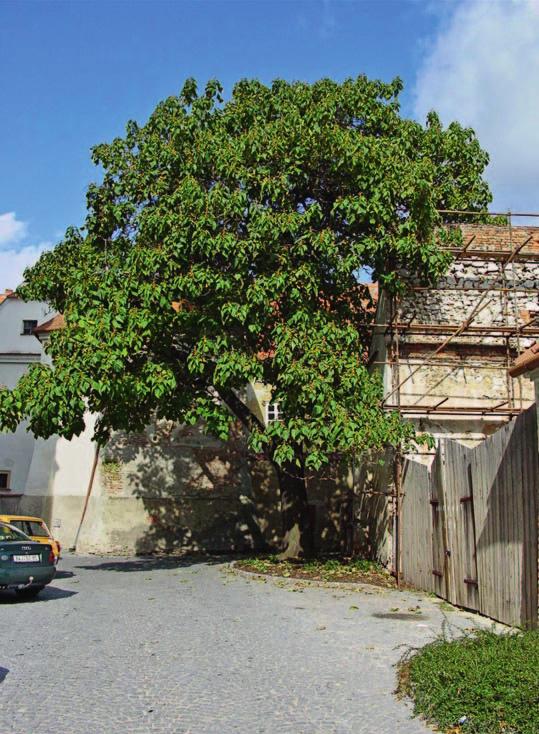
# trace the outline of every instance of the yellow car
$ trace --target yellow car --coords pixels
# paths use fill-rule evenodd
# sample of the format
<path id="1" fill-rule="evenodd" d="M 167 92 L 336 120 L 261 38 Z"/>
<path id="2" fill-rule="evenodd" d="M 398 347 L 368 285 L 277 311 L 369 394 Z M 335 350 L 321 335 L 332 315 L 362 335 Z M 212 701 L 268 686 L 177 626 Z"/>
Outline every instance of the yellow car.
<path id="1" fill-rule="evenodd" d="M 61 547 L 60 542 L 54 539 L 43 519 L 31 516 L 15 515 L 10 515 L 0 514 L 0 522 L 8 523 L 20 530 L 28 536 L 34 541 L 45 544 L 50 545 L 54 554 L 56 564 L 60 556 Z"/>

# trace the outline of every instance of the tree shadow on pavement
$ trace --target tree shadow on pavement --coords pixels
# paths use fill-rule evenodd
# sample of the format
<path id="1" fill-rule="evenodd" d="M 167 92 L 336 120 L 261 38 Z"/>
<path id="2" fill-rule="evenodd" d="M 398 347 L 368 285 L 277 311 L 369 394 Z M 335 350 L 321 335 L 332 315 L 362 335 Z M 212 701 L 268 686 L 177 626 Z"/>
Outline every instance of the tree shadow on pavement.
<path id="1" fill-rule="evenodd" d="M 113 559 L 94 564 L 79 565 L 74 567 L 82 571 L 87 570 L 97 570 L 123 572 L 135 572 L 184 568 L 200 564 L 207 565 L 217 565 L 226 563 L 238 557 L 238 555 L 226 554 L 221 555 L 195 555 L 169 556 L 164 557 L 158 556 L 145 556 L 123 560 L 119 559 Z"/>

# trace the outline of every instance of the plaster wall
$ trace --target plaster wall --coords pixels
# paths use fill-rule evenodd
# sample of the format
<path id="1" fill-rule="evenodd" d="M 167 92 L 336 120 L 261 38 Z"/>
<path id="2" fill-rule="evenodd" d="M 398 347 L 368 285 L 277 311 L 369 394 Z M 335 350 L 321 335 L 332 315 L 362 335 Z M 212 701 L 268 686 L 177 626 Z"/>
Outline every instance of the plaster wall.
<path id="1" fill-rule="evenodd" d="M 128 552 L 145 553 L 155 551 L 227 552 L 275 547 L 280 537 L 280 516 L 277 488 L 267 468 L 257 463 L 250 465 L 243 435 L 239 431 L 226 443 L 203 434 L 202 426 L 189 427 L 161 421 L 140 434 L 116 433 L 102 452 L 96 479 L 97 490 L 92 495 L 87 516 L 80 538 L 79 549 L 86 551 Z M 55 496 L 54 507 L 70 511 L 69 499 Z"/>
<path id="2" fill-rule="evenodd" d="M 34 447 L 34 436 L 26 430 L 25 424 L 19 426 L 14 433 L 0 433 L 0 471 L 6 471 L 10 472 L 10 477 L 9 488 L 12 492 L 19 493 L 25 490 L 27 478 L 31 463 Z"/>
<path id="3" fill-rule="evenodd" d="M 143 434 L 116 433 L 102 450 L 77 548 L 81 552 L 145 553 L 156 551 L 230 551 L 277 547 L 281 536 L 281 521 L 278 488 L 272 468 L 264 462 L 249 462 L 244 437 L 239 433 L 225 443 L 205 435 L 201 427 L 184 427 L 168 423 L 149 426 Z M 72 547 L 79 526 L 95 453 L 92 437 L 95 416 L 86 414 L 86 431 L 70 441 L 59 437 L 36 440 L 21 427 L 16 433 L 4 436 L 4 444 L 0 443 L 0 458 L 12 463 L 14 484 L 23 495 L 0 497 L 0 512 L 42 515 L 64 547 Z"/>
<path id="4" fill-rule="evenodd" d="M 46 304 L 36 301 L 25 302 L 15 297 L 7 297 L 0 305 L 0 355 L 11 354 L 41 354 L 42 347 L 34 335 L 22 335 L 23 320 L 35 320 L 39 323 L 51 317 L 53 312 Z"/>
<path id="5" fill-rule="evenodd" d="M 12 389 L 31 364 L 40 363 L 42 352 L 41 343 L 32 335 L 22 335 L 23 320 L 41 320 L 49 314 L 50 310 L 46 305 L 36 301 L 25 303 L 11 295 L 0 303 L 0 384 Z M 10 490 L 16 494 L 25 490 L 34 450 L 35 442 L 32 434 L 26 430 L 26 424 L 21 424 L 14 433 L 0 433 L 0 471 L 10 471 Z"/>
<path id="6" fill-rule="evenodd" d="M 258 382 L 247 385 L 245 399 L 246 403 L 252 412 L 258 417 L 260 421 L 264 422 L 266 415 L 266 406 L 272 402 L 272 390 L 271 386 Z"/>

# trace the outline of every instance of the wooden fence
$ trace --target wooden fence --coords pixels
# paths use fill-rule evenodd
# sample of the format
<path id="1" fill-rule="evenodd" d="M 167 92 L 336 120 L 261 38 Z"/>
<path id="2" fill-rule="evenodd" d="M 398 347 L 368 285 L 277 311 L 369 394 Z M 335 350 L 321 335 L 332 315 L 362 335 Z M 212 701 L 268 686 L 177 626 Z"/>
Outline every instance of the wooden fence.
<path id="1" fill-rule="evenodd" d="M 410 458 L 405 460 L 402 479 L 401 542 L 400 558 L 402 578 L 410 584 L 433 592 L 454 604 L 474 610 L 507 624 L 531 627 L 537 626 L 538 608 L 538 545 L 537 541 L 539 478 L 536 410 L 534 406 L 473 449 L 450 439 L 440 440 L 432 465 L 428 467 Z"/>

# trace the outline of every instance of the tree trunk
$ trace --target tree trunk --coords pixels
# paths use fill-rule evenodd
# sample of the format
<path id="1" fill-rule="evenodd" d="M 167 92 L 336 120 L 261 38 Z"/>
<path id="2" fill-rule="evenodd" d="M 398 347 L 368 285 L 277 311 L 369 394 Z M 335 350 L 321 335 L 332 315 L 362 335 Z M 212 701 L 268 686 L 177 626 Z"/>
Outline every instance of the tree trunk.
<path id="1" fill-rule="evenodd" d="M 311 516 L 307 499 L 307 491 L 304 469 L 291 464 L 276 467 L 280 486 L 281 504 L 283 523 L 284 548 L 278 558 L 282 559 L 305 558 L 313 555 L 313 529 Z"/>

